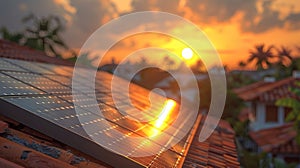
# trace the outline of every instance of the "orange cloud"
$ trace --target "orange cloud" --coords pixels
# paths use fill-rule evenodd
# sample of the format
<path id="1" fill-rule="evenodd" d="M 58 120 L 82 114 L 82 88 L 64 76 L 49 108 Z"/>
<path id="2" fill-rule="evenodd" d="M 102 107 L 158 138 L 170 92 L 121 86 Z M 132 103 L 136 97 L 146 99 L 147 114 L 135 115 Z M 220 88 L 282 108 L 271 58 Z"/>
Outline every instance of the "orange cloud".
<path id="1" fill-rule="evenodd" d="M 71 14 L 75 14 L 77 10 L 75 10 L 77 9 L 70 4 L 70 0 L 54 0 L 54 3 L 63 7 L 67 12 Z"/>

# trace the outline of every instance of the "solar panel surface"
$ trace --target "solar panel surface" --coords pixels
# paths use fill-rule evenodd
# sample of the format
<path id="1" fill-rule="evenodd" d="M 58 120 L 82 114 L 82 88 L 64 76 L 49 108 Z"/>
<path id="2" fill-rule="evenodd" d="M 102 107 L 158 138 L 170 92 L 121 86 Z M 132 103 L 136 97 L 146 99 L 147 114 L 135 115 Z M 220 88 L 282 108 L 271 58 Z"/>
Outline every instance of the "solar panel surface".
<path id="1" fill-rule="evenodd" d="M 92 93 L 88 92 L 84 82 L 80 83 L 82 86 L 75 100 L 72 95 L 72 67 L 52 65 L 0 58 L 0 101 L 0 105 L 6 109 L 0 111 L 2 115 L 13 118 L 27 126 L 31 127 L 80 150 L 95 157 L 95 158 L 117 167 L 129 166 L 140 167 L 176 167 L 181 164 L 193 136 L 189 134 L 170 149 L 166 150 L 166 144 L 151 137 L 153 133 L 159 131 L 154 123 L 148 123 L 140 122 L 131 119 L 138 119 L 147 118 L 156 119 L 164 105 L 165 99 L 157 94 L 153 94 L 156 100 L 153 105 L 153 110 L 142 113 L 129 113 L 126 115 L 116 108 L 110 90 L 112 75 L 104 72 L 97 72 L 96 81 L 96 92 L 97 104 L 90 104 L 89 99 L 92 99 Z M 150 103 L 148 99 L 149 91 L 136 85 L 132 85 L 133 90 L 130 95 L 132 105 L 127 103 L 121 104 L 127 112 L 133 109 L 132 104 L 136 108 L 143 110 L 147 109 Z M 105 147 L 109 149 L 113 146 L 125 151 L 126 155 L 121 155 L 108 151 L 100 145 L 93 141 L 91 137 L 96 138 L 102 133 L 110 137 L 114 137 L 115 130 L 124 134 L 124 136 L 113 141 L 107 141 Z M 176 104 L 177 108 L 174 108 L 168 121 L 162 122 L 169 127 L 169 131 L 165 131 L 159 132 L 167 139 L 177 139 L 179 134 L 183 134 L 180 129 L 171 127 L 173 117 L 175 119 L 179 104 Z M 155 155 L 144 157 L 133 157 L 132 154 L 136 151 L 146 146 L 160 149 L 160 152 Z M 129 137 L 140 137 L 145 139 L 142 144 L 128 144 L 126 140 Z M 120 87 L 115 89 L 120 93 L 118 99 L 122 100 L 125 96 L 124 89 L 121 84 L 126 81 L 119 78 Z M 74 101 L 80 101 L 82 110 L 80 113 L 76 112 L 74 106 Z M 97 107 L 101 108 L 103 114 L 101 115 L 92 110 L 86 110 L 86 107 Z M 183 125 L 190 120 L 188 116 L 182 122 Z M 85 128 L 89 128 L 89 132 L 84 131 Z M 133 150 L 127 152 L 128 147 Z M 183 110 L 188 110 L 188 108 L 183 108 Z"/>

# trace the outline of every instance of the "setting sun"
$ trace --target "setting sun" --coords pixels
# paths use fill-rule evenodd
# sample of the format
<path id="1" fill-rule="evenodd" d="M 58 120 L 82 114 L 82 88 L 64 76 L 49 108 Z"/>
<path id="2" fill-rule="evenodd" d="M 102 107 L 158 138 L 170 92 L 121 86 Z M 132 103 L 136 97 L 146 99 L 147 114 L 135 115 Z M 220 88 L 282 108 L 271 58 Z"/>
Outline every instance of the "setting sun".
<path id="1" fill-rule="evenodd" d="M 186 59 L 191 59 L 193 56 L 193 51 L 189 48 L 185 48 L 181 51 L 183 52 L 181 53 L 183 58 Z"/>

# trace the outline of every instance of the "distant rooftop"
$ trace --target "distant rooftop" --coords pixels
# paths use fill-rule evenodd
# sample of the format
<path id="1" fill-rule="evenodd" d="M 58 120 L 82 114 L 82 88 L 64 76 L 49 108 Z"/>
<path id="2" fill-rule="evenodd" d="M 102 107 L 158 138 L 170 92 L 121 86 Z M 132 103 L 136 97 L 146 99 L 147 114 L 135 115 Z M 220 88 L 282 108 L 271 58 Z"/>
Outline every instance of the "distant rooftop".
<path id="1" fill-rule="evenodd" d="M 278 81 L 271 82 L 265 81 L 261 81 L 239 88 L 235 89 L 234 92 L 242 99 L 246 101 L 251 101 L 256 100 L 262 102 L 273 102 L 281 98 L 294 96 L 293 95 L 289 90 L 289 87 L 294 86 L 296 81 L 300 81 L 300 79 L 291 77 Z"/>
<path id="2" fill-rule="evenodd" d="M 256 143 L 264 152 L 269 152 L 275 154 L 287 154 L 285 153 L 292 154 L 300 154 L 300 147 L 296 142 L 295 138 L 297 133 L 296 134 L 296 130 L 293 127 L 293 123 L 288 123 L 281 126 L 276 127 L 262 130 L 254 132 L 254 131 L 249 133 L 250 136 Z"/>
<path id="3" fill-rule="evenodd" d="M 37 62 L 53 64 L 60 65 L 75 66 L 73 65 L 75 64 L 70 61 L 59 58 L 47 56 L 43 51 L 39 51 L 25 46 L 21 46 L 16 43 L 0 39 L 0 57 L 8 58 L 13 59 L 23 60 L 33 62 Z"/>

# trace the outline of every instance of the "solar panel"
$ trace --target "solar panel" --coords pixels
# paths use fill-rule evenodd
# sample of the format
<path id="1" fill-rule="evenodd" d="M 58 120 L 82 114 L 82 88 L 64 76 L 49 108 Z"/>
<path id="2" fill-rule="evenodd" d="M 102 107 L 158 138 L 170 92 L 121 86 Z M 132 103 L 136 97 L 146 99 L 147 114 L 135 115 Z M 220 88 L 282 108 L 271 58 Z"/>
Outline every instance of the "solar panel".
<path id="1" fill-rule="evenodd" d="M 10 63 L 9 60 L 9 59 L 4 58 L 0 58 L 0 70 L 4 70 L 17 71 L 25 71 L 25 72 L 27 71 L 15 65 Z"/>
<path id="2" fill-rule="evenodd" d="M 7 61 L 16 66 L 20 67 L 25 70 L 31 72 L 46 74 L 54 74 L 53 72 L 43 68 L 38 65 L 41 63 L 33 63 L 25 61 L 20 60 L 16 60 L 6 59 Z"/>
<path id="3" fill-rule="evenodd" d="M 25 83 L 13 78 L 13 77 L 8 76 L 2 73 L 0 73 L 0 88 L 1 94 L 2 96 L 15 95 L 25 95 L 40 94 L 44 94 L 44 92 L 35 88 L 32 86 L 25 84 Z"/>
<path id="4" fill-rule="evenodd" d="M 181 139 L 180 135 L 184 133 L 179 129 L 171 126 L 173 119 L 163 122 L 169 127 L 168 131 L 160 132 L 165 139 L 178 139 L 179 143 L 167 150 L 165 142 L 157 141 L 153 138 L 149 138 L 149 132 L 157 129 L 153 123 L 145 123 L 132 119 L 156 119 L 166 99 L 157 94 L 152 95 L 157 101 L 153 102 L 153 109 L 146 111 L 150 103 L 148 99 L 149 91 L 136 85 L 132 85 L 133 89 L 130 94 L 132 104 L 123 103 L 121 110 L 116 107 L 110 90 L 112 75 L 102 72 L 98 72 L 95 85 L 97 102 L 93 105 L 90 101 L 93 97 L 84 83 L 80 83 L 82 87 L 74 99 L 71 86 L 72 80 L 72 67 L 51 65 L 14 60 L 9 61 L 13 68 L 6 67 L 0 69 L 0 103 L 1 107 L 5 107 L 6 111 L 0 110 L 0 113 L 5 116 L 10 117 L 28 126 L 44 133 L 64 143 L 74 147 L 96 158 L 116 167 L 175 167 L 181 164 L 190 143 L 192 136 L 188 135 Z M 146 146 L 159 149 L 159 153 L 145 157 L 134 157 L 133 153 L 141 148 Z M 125 136 L 116 138 L 112 141 L 105 141 L 100 145 L 92 140 L 104 137 L 99 135 L 105 135 L 109 137 L 115 137 L 116 130 Z M 119 93 L 118 98 L 121 102 L 125 97 L 125 92 L 123 86 L 124 80 L 117 79 L 121 86 L 114 89 Z M 128 143 L 129 137 L 138 137 L 146 139 L 141 143 Z M 127 154 L 124 155 L 109 151 L 105 148 L 112 149 L 117 148 Z M 86 109 L 86 107 L 98 107 L 102 110 L 102 114 L 99 114 L 95 111 Z M 83 110 L 79 112 L 75 111 L 74 101 L 81 101 L 79 108 Z M 174 108 L 170 118 L 176 118 L 176 114 L 177 108 Z M 190 116 L 186 116 L 181 122 L 185 125 Z M 139 113 L 134 112 L 134 107 L 145 112 Z M 89 132 L 84 131 L 87 127 Z M 182 110 L 189 110 L 187 107 Z M 132 151 L 127 151 L 128 147 Z"/>

